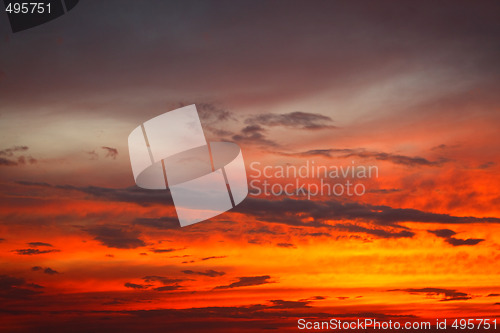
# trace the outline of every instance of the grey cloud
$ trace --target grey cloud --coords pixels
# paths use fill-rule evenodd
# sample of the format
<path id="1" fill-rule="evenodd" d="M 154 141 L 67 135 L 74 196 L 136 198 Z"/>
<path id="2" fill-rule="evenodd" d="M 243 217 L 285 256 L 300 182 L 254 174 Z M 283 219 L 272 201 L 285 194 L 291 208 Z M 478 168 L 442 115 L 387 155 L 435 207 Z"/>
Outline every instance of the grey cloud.
<path id="1" fill-rule="evenodd" d="M 381 229 L 371 229 L 356 225 L 350 224 L 334 224 L 334 228 L 338 230 L 352 232 L 358 232 L 365 233 L 381 238 L 409 238 L 414 237 L 415 233 L 405 230 L 394 232 L 389 231 Z"/>
<path id="2" fill-rule="evenodd" d="M 103 245 L 112 248 L 127 249 L 131 249 L 141 247 L 146 245 L 144 241 L 139 238 L 140 232 L 136 230 L 131 230 L 126 226 L 109 226 L 99 225 L 85 228 L 84 230 L 91 235 L 95 237 L 93 238 L 98 241 Z"/>
<path id="3" fill-rule="evenodd" d="M 59 272 L 55 270 L 54 270 L 49 267 L 44 268 L 40 266 L 35 266 L 30 269 L 33 271 L 39 271 L 49 275 L 54 275 L 59 274 Z"/>
<path id="4" fill-rule="evenodd" d="M 240 287 L 253 286 L 271 283 L 273 282 L 269 281 L 270 277 L 271 278 L 268 274 L 263 276 L 239 277 L 237 281 L 232 283 L 228 285 L 218 286 L 213 289 L 230 289 Z"/>
<path id="5" fill-rule="evenodd" d="M 48 243 L 40 242 L 29 242 L 28 245 L 32 247 L 40 247 L 38 246 L 52 247 L 52 245 Z"/>
<path id="6" fill-rule="evenodd" d="M 435 288 L 408 288 L 406 289 L 397 289 L 387 290 L 391 292 L 400 291 L 406 292 L 412 294 L 423 294 L 427 296 L 437 296 L 441 295 L 444 297 L 439 301 L 448 301 L 463 300 L 467 300 L 472 299 L 472 296 L 468 294 L 463 292 L 459 292 L 453 289 Z"/>
<path id="7" fill-rule="evenodd" d="M 281 126 L 293 128 L 313 130 L 329 128 L 336 128 L 329 123 L 333 122 L 331 118 L 320 114 L 303 112 L 295 112 L 280 114 L 275 114 L 271 113 L 261 114 L 250 117 L 245 120 L 245 123 L 254 125 L 255 126 L 259 125 L 268 126 Z"/>
<path id="8" fill-rule="evenodd" d="M 37 163 L 37 160 L 31 156 L 19 155 L 19 153 L 27 151 L 30 148 L 26 146 L 13 146 L 15 147 L 0 150 L 0 166 L 12 166 L 23 165 L 28 163 L 33 164 Z"/>
<path id="9" fill-rule="evenodd" d="M 115 160 L 118 155 L 118 150 L 115 148 L 104 146 L 100 147 L 107 152 L 106 153 L 105 157 L 109 157 Z"/>
<path id="10" fill-rule="evenodd" d="M 441 238 L 444 238 L 446 242 L 453 246 L 462 246 L 467 245 L 471 246 L 476 245 L 485 240 L 483 239 L 475 239 L 471 238 L 467 239 L 459 239 L 451 236 L 457 235 L 455 234 L 457 233 L 452 230 L 446 229 L 440 229 L 436 230 L 428 230 L 428 232 L 432 233 Z"/>
<path id="11" fill-rule="evenodd" d="M 209 270 L 205 270 L 204 272 L 200 271 L 184 270 L 182 271 L 184 274 L 193 275 L 193 274 L 198 275 L 213 277 L 216 277 L 225 275 L 225 272 L 212 270 L 211 269 Z"/>
<path id="12" fill-rule="evenodd" d="M 139 284 L 129 283 L 131 282 L 127 282 L 123 285 L 128 288 L 140 290 L 143 289 L 147 289 L 147 286 Z"/>
<path id="13" fill-rule="evenodd" d="M 14 277 L 7 275 L 0 275 L 0 298 L 9 299 L 23 299 L 35 296 L 41 293 L 38 289 L 44 288 L 39 285 L 26 282 L 25 278 L 20 278 Z"/>
<path id="14" fill-rule="evenodd" d="M 47 250 L 43 250 L 28 248 L 30 249 L 19 249 L 11 251 L 14 252 L 19 255 L 36 255 L 49 253 L 56 252 L 60 252 L 60 250 L 53 249 Z"/>

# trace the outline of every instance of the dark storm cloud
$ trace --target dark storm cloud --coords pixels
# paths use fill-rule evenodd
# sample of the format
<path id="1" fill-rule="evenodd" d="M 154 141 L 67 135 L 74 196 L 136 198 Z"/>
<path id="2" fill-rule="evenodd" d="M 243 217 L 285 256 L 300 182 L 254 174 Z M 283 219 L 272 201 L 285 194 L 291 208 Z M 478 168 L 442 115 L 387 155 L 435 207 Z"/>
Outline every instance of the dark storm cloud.
<path id="1" fill-rule="evenodd" d="M 96 240 L 103 245 L 111 248 L 126 249 L 131 249 L 141 247 L 146 245 L 144 241 L 139 238 L 140 232 L 136 230 L 131 229 L 127 226 L 107 226 L 102 225 L 98 226 L 94 226 L 85 228 L 84 231 L 85 231 L 92 236 L 94 236 L 94 240 Z"/>
<path id="2" fill-rule="evenodd" d="M 109 157 L 115 160 L 118 155 L 118 150 L 115 148 L 104 146 L 103 146 L 100 148 L 106 151 L 106 153 L 105 157 Z"/>
<path id="3" fill-rule="evenodd" d="M 264 126 L 280 126 L 293 128 L 313 130 L 329 128 L 334 128 L 336 127 L 330 124 L 334 121 L 330 117 L 319 114 L 303 112 L 290 112 L 292 113 L 278 114 L 269 113 L 256 115 L 246 119 L 245 123 L 255 126 L 263 125 Z"/>
<path id="4" fill-rule="evenodd" d="M 185 270 L 181 271 L 185 274 L 192 275 L 199 275 L 211 277 L 217 277 L 225 275 L 225 272 L 212 270 L 210 270 L 201 271 Z"/>
<path id="5" fill-rule="evenodd" d="M 437 230 L 428 230 L 428 232 L 432 233 L 441 238 L 444 238 L 446 242 L 453 246 L 459 246 L 470 245 L 468 246 L 476 245 L 485 240 L 483 239 L 475 239 L 471 238 L 467 239 L 459 239 L 451 236 L 457 235 L 455 234 L 457 233 L 452 230 L 446 229 L 439 229 Z"/>
<path id="6" fill-rule="evenodd" d="M 439 301 L 448 301 L 463 300 L 467 300 L 472 299 L 472 296 L 468 294 L 463 292 L 459 292 L 453 289 L 433 288 L 408 288 L 406 289 L 397 289 L 387 290 L 390 292 L 403 291 L 412 294 L 423 294 L 427 296 L 440 296 L 444 297 Z"/>
<path id="7" fill-rule="evenodd" d="M 30 245 L 28 246 L 35 247 L 43 246 L 48 247 L 52 247 L 52 244 L 41 242 L 30 242 L 26 244 Z"/>
<path id="8" fill-rule="evenodd" d="M 39 271 L 49 275 L 54 275 L 59 274 L 59 272 L 48 267 L 44 268 L 40 266 L 35 266 L 30 269 L 33 271 Z"/>
<path id="9" fill-rule="evenodd" d="M 267 275 L 262 276 L 242 277 L 237 278 L 239 280 L 228 285 L 218 286 L 213 289 L 229 289 L 233 288 L 251 286 L 255 286 L 264 284 L 273 283 L 268 279 L 272 278 L 268 275 Z"/>
<path id="10" fill-rule="evenodd" d="M 325 201 L 297 200 L 286 198 L 279 200 L 269 200 L 251 197 L 247 197 L 240 205 L 235 208 L 236 211 L 253 216 L 262 221 L 277 222 L 295 226 L 326 227 L 332 227 L 324 222 L 327 220 L 357 220 L 373 222 L 379 225 L 404 228 L 396 223 L 403 222 L 410 222 L 456 224 L 476 223 L 480 222 L 485 223 L 500 223 L 500 219 L 493 217 L 462 217 L 445 214 L 437 214 L 414 209 L 398 208 L 393 208 L 388 206 L 364 204 L 355 202 L 348 202 L 346 203 L 332 199 Z M 307 218 L 312 218 L 314 222 L 303 222 Z M 298 213 L 306 213 L 303 217 L 299 218 Z"/>
<path id="11" fill-rule="evenodd" d="M 28 248 L 30 249 L 19 249 L 11 251 L 19 255 L 36 255 L 49 253 L 56 252 L 60 252 L 60 250 L 53 249 L 47 250 L 43 250 Z"/>
<path id="12" fill-rule="evenodd" d="M 44 287 L 31 283 L 27 283 L 25 279 L 21 278 L 14 277 L 7 275 L 0 275 L 0 298 L 11 299 L 22 299 L 31 297 L 42 293 L 38 290 Z"/>
<path id="13" fill-rule="evenodd" d="M 347 231 L 364 233 L 383 238 L 413 237 L 413 232 L 399 223 L 408 222 L 454 224 L 483 223 L 500 223 L 500 218 L 490 217 L 457 216 L 427 212 L 415 209 L 397 208 L 380 205 L 372 205 L 355 202 L 343 202 L 339 200 L 331 199 L 323 201 L 299 200 L 288 198 L 277 200 L 268 200 L 264 198 L 248 197 L 233 211 L 246 214 L 264 222 L 279 223 L 300 227 L 335 228 L 329 221 L 339 221 L 348 220 L 366 223 L 373 223 L 380 226 L 402 229 L 404 231 L 384 230 L 353 225 L 337 225 L 336 227 Z M 166 191 L 153 191 L 141 189 L 135 186 L 127 188 L 117 189 L 98 187 L 80 187 L 69 185 L 54 185 L 21 181 L 17 183 L 26 186 L 34 186 L 51 188 L 66 191 L 75 191 L 85 193 L 94 198 L 120 202 L 132 202 L 145 206 L 156 204 L 167 205 L 172 205 L 170 193 Z M 174 229 L 178 222 L 174 217 L 165 217 L 161 218 L 136 218 L 133 224 L 146 225 L 162 229 Z M 131 231 L 129 239 L 130 244 L 121 246 L 144 246 L 144 242 L 138 238 L 138 231 Z M 474 239 L 461 241 L 452 239 L 448 242 L 454 246 L 478 244 L 480 240 Z M 104 228 L 100 231 L 110 233 L 118 231 Z M 108 244 L 112 244 L 112 238 L 108 237 Z M 207 260 L 212 258 L 208 257 L 200 260 Z"/>

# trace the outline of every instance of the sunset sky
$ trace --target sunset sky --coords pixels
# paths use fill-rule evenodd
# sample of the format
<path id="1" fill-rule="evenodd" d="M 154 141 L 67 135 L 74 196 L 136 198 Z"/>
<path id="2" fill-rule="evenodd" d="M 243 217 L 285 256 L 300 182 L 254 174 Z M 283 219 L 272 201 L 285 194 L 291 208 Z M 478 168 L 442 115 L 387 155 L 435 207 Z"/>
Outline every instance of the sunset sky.
<path id="1" fill-rule="evenodd" d="M 0 15 L 0 332 L 111 332 L 251 332 L 265 330 L 296 332 L 298 317 L 313 320 L 376 318 L 380 320 L 411 321 L 462 318 L 496 318 L 500 326 L 500 1 L 96 1 L 82 0 L 71 12 L 48 23 L 13 34 L 4 11 Z M 378 177 L 359 180 L 367 190 L 363 196 L 248 196 L 238 207 L 211 219 L 181 229 L 169 191 L 145 190 L 134 185 L 126 138 L 135 127 L 159 114 L 196 103 L 207 140 L 234 142 L 241 148 L 250 182 L 255 175 L 249 165 L 297 167 L 310 163 L 326 166 L 377 166 Z M 284 184 L 295 179 L 269 179 L 270 184 Z M 299 179 L 309 185 L 318 179 Z"/>

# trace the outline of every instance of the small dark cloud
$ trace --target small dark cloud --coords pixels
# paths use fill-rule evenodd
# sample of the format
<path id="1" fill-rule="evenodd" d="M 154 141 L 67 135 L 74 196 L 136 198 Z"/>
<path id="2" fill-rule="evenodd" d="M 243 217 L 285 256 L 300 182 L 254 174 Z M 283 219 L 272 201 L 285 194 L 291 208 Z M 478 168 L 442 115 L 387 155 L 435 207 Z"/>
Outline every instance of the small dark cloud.
<path id="1" fill-rule="evenodd" d="M 165 285 L 168 285 L 185 281 L 185 279 L 174 279 L 166 277 L 153 275 L 151 276 L 146 276 L 142 278 L 145 282 L 159 282 Z"/>
<path id="2" fill-rule="evenodd" d="M 132 223 L 139 225 L 162 230 L 180 229 L 180 225 L 178 219 L 175 217 L 162 217 L 160 218 L 138 218 Z"/>
<path id="3" fill-rule="evenodd" d="M 277 143 L 267 138 L 265 134 L 266 130 L 258 125 L 250 125 L 245 127 L 241 130 L 239 134 L 234 134 L 231 139 L 239 143 L 252 144 L 264 146 L 269 146 L 273 147 L 278 145 Z"/>
<path id="4" fill-rule="evenodd" d="M 140 284 L 138 284 L 127 282 L 124 285 L 125 287 L 138 290 L 147 289 L 147 286 Z"/>
<path id="5" fill-rule="evenodd" d="M 440 166 L 449 160 L 442 158 L 436 161 L 431 161 L 422 157 L 413 157 L 397 154 L 388 153 L 382 152 L 371 152 L 365 151 L 363 152 L 353 152 L 339 157 L 347 158 L 356 157 L 363 159 L 368 159 L 373 158 L 377 160 L 392 162 L 392 163 L 402 165 L 413 167 L 414 166 Z"/>
<path id="6" fill-rule="evenodd" d="M 444 238 L 448 238 L 453 236 L 457 233 L 452 230 L 448 229 L 439 229 L 437 230 L 428 230 L 428 232 L 433 234 L 439 237 Z"/>
<path id="7" fill-rule="evenodd" d="M 15 147 L 0 150 L 0 166 L 12 166 L 23 165 L 28 163 L 33 164 L 37 163 L 37 160 L 31 156 L 19 155 L 19 153 L 27 151 L 30 148 L 26 146 L 13 146 Z"/>
<path id="8" fill-rule="evenodd" d="M 337 300 L 345 300 L 349 299 L 349 297 L 343 296 L 339 296 L 335 298 L 339 299 Z"/>
<path id="9" fill-rule="evenodd" d="M 216 277 L 225 275 L 225 272 L 212 270 L 207 270 L 203 272 L 199 271 L 185 270 L 181 271 L 185 274 L 191 275 L 196 274 L 194 275 L 199 275 L 212 277 Z"/>
<path id="10" fill-rule="evenodd" d="M 443 150 L 448 148 L 450 147 L 445 144 L 440 144 L 440 145 L 432 147 L 431 150 L 434 151 L 439 150 Z"/>
<path id="11" fill-rule="evenodd" d="M 484 239 L 471 239 L 473 238 L 465 239 L 449 238 L 445 240 L 448 243 L 453 246 L 471 246 L 476 245 L 484 241 Z"/>
<path id="12" fill-rule="evenodd" d="M 6 241 L 6 239 L 2 238 L 0 238 L 0 243 Z"/>
<path id="13" fill-rule="evenodd" d="M 30 148 L 26 146 L 15 146 L 13 147 L 1 150 L 0 151 L 0 156 L 6 156 L 10 157 L 15 155 L 15 153 L 27 151 Z"/>
<path id="14" fill-rule="evenodd" d="M 201 258 L 202 262 L 203 261 L 214 259 L 220 259 L 228 257 L 226 256 L 212 256 L 208 257 Z"/>
<path id="15" fill-rule="evenodd" d="M 46 274 L 52 275 L 59 274 L 59 272 L 48 267 L 46 268 L 45 268 L 43 272 Z"/>
<path id="16" fill-rule="evenodd" d="M 118 150 L 115 148 L 104 146 L 103 146 L 100 148 L 106 151 L 106 153 L 105 157 L 108 157 L 114 159 L 118 156 Z"/>
<path id="17" fill-rule="evenodd" d="M 307 236 L 316 237 L 320 237 L 324 236 L 329 237 L 331 236 L 331 234 L 324 232 L 314 232 L 312 233 L 307 233 L 303 235 Z"/>
<path id="18" fill-rule="evenodd" d="M 334 228 L 341 231 L 354 232 L 359 232 L 364 233 L 375 236 L 381 238 L 410 238 L 416 234 L 408 230 L 396 231 L 390 231 L 382 229 L 372 229 L 357 225 L 351 224 L 335 224 Z"/>
<path id="19" fill-rule="evenodd" d="M 367 192 L 371 193 L 382 194 L 387 194 L 400 192 L 403 190 L 394 188 L 392 189 L 376 189 L 370 190 Z"/>
<path id="20" fill-rule="evenodd" d="M 91 151 L 87 151 L 86 153 L 88 156 L 89 160 L 96 160 L 100 157 L 99 156 L 96 152 L 97 151 L 93 150 Z"/>
<path id="21" fill-rule="evenodd" d="M 128 227 L 110 226 L 99 226 L 88 227 L 84 230 L 91 235 L 94 236 L 94 240 L 98 241 L 103 245 L 112 248 L 127 249 L 131 249 L 141 247 L 146 245 L 144 241 L 139 238 L 140 232 L 136 230 L 129 230 Z"/>
<path id="22" fill-rule="evenodd" d="M 270 309 L 300 309 L 309 308 L 312 306 L 308 305 L 311 302 L 307 300 L 292 301 L 280 300 L 270 300 L 271 304 L 271 305 L 267 307 Z"/>
<path id="23" fill-rule="evenodd" d="M 434 161 L 432 161 L 422 157 L 415 157 L 398 154 L 384 152 L 368 151 L 362 148 L 352 149 L 333 149 L 317 149 L 294 153 L 277 153 L 281 155 L 301 157 L 320 156 L 331 158 L 350 158 L 354 157 L 362 159 L 373 159 L 383 161 L 387 161 L 396 164 L 413 167 L 414 166 L 440 166 L 449 161 L 444 158 Z"/>
<path id="24" fill-rule="evenodd" d="M 54 275 L 59 274 L 59 272 L 48 267 L 44 268 L 40 266 L 35 266 L 30 269 L 33 271 L 39 271 L 49 275 Z"/>
<path id="25" fill-rule="evenodd" d="M 451 236 L 457 235 L 455 234 L 457 233 L 452 230 L 448 229 L 440 229 L 436 230 L 429 230 L 427 231 L 439 237 L 444 238 L 446 242 L 453 246 L 462 246 L 466 245 L 471 246 L 476 245 L 485 240 L 483 239 L 475 239 L 471 238 L 467 239 L 459 239 Z"/>
<path id="26" fill-rule="evenodd" d="M 182 288 L 182 286 L 177 285 L 174 285 L 170 286 L 165 286 L 154 288 L 154 290 L 159 291 L 171 291 L 178 290 Z"/>
<path id="27" fill-rule="evenodd" d="M 273 126 L 281 126 L 291 128 L 314 130 L 330 128 L 336 128 L 331 123 L 333 122 L 331 118 L 320 114 L 303 112 L 299 111 L 295 112 L 280 114 L 275 114 L 271 113 L 261 114 L 250 117 L 245 120 L 245 123 L 254 125 Z"/>
<path id="28" fill-rule="evenodd" d="M 70 185 L 52 185 L 47 183 L 26 181 L 18 181 L 17 184 L 25 186 L 51 188 L 56 190 L 69 191 L 75 191 L 86 194 L 92 197 L 107 201 L 126 202 L 137 204 L 143 206 L 150 206 L 155 204 L 168 205 L 173 205 L 169 190 L 159 191 L 153 191 L 133 186 L 126 188 L 111 188 L 91 186 L 81 187 Z"/>
<path id="29" fill-rule="evenodd" d="M 11 251 L 14 252 L 19 255 L 36 255 L 54 252 L 60 252 L 60 250 L 53 249 L 49 250 L 43 250 L 28 248 L 30 249 L 19 249 Z"/>
<path id="30" fill-rule="evenodd" d="M 268 274 L 263 276 L 241 277 L 238 278 L 238 281 L 232 283 L 228 285 L 218 286 L 213 289 L 228 289 L 240 287 L 253 286 L 271 283 L 272 282 L 268 280 L 271 278 Z"/>
<path id="31" fill-rule="evenodd" d="M 234 118 L 234 116 L 231 112 L 224 108 L 215 104 L 211 103 L 196 103 L 197 110 L 200 118 L 203 122 L 209 123 L 213 123 L 224 122 Z"/>
<path id="32" fill-rule="evenodd" d="M 494 166 L 497 164 L 494 162 L 491 161 L 484 163 L 478 166 L 479 169 L 486 169 Z"/>
<path id="33" fill-rule="evenodd" d="M 324 296 L 314 296 L 306 299 L 302 299 L 299 301 L 309 301 L 320 300 L 324 300 L 328 298 Z"/>
<path id="34" fill-rule="evenodd" d="M 0 157 L 0 166 L 15 166 L 19 164 L 16 161 L 10 160 L 6 158 L 2 157 Z"/>
<path id="35" fill-rule="evenodd" d="M 290 243 L 278 243 L 276 244 L 278 247 L 287 248 L 296 248 L 296 246 L 294 244 Z"/>
<path id="36" fill-rule="evenodd" d="M 34 247 L 38 247 L 43 246 L 48 247 L 52 247 L 52 244 L 41 242 L 31 242 L 26 244 L 30 245 L 28 246 Z"/>
<path id="37" fill-rule="evenodd" d="M 43 288 L 42 286 L 35 284 L 27 283 L 25 279 L 21 278 L 14 277 L 7 275 L 0 275 L 0 298 L 9 299 L 23 299 L 31 297 L 42 293 L 38 290 Z"/>
<path id="38" fill-rule="evenodd" d="M 279 233 L 273 230 L 270 230 L 269 227 L 265 226 L 255 229 L 251 229 L 246 232 L 249 234 L 263 234 L 276 235 L 281 234 L 283 233 Z"/>
<path id="39" fill-rule="evenodd" d="M 180 249 L 173 248 L 161 249 L 155 248 L 151 248 L 150 251 L 154 253 L 168 253 L 181 250 L 183 250 L 186 248 L 178 248 Z"/>
<path id="40" fill-rule="evenodd" d="M 464 300 L 468 300 L 472 298 L 469 294 L 457 291 L 453 289 L 433 288 L 418 288 L 420 289 L 412 288 L 405 289 L 399 289 L 387 290 L 391 292 L 400 291 L 406 292 L 412 294 L 423 294 L 429 297 L 436 296 L 442 296 L 442 300 L 441 298 L 440 301 L 449 301 Z"/>
<path id="41" fill-rule="evenodd" d="M 500 294 L 496 293 L 490 293 L 492 294 L 488 294 L 487 297 L 500 297 Z"/>

